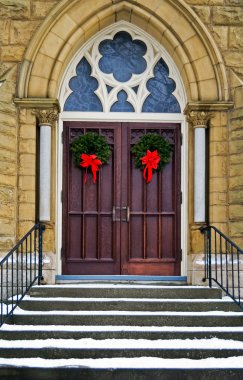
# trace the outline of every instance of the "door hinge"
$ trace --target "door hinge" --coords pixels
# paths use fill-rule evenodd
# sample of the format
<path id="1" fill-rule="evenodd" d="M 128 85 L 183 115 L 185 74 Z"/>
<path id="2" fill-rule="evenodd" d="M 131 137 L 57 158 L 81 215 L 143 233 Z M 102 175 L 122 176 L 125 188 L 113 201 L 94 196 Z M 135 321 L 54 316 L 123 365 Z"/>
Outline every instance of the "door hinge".
<path id="1" fill-rule="evenodd" d="M 61 144 L 63 144 L 63 130 L 61 133 Z"/>
<path id="2" fill-rule="evenodd" d="M 181 141 L 181 147 L 183 144 L 183 136 L 182 132 L 180 137 Z"/>
<path id="3" fill-rule="evenodd" d="M 182 261 L 182 249 L 180 249 L 180 261 Z"/>
<path id="4" fill-rule="evenodd" d="M 181 190 L 180 197 L 181 205 L 183 202 L 183 194 Z"/>
<path id="5" fill-rule="evenodd" d="M 60 252 L 61 250 L 61 260 L 63 260 L 63 248 L 62 246 Z"/>
<path id="6" fill-rule="evenodd" d="M 61 190 L 61 203 L 63 203 L 63 190 Z"/>

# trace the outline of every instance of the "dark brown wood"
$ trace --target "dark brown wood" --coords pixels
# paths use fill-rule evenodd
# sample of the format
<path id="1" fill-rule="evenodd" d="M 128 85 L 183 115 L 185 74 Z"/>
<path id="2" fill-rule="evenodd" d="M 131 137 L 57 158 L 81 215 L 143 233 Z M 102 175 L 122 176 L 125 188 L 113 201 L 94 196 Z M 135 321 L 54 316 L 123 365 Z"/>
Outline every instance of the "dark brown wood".
<path id="1" fill-rule="evenodd" d="M 180 124 L 140 123 L 115 123 L 65 122 L 64 127 L 64 163 L 63 190 L 64 194 L 63 215 L 63 274 L 123 274 L 146 275 L 180 275 L 180 212 L 181 208 L 180 189 Z M 98 175 L 97 184 L 93 184 L 90 176 L 85 187 L 83 183 L 83 171 L 74 166 L 69 148 L 70 143 L 74 137 L 89 130 L 95 130 L 104 135 L 112 148 L 113 154 L 109 164 L 103 166 Z M 143 179 L 141 170 L 135 168 L 133 158 L 131 154 L 131 146 L 138 141 L 141 136 L 149 132 L 158 133 L 164 136 L 173 145 L 173 154 L 170 162 L 161 173 L 154 173 L 152 182 L 147 185 Z M 113 219 L 113 207 L 115 207 L 115 223 Z M 127 219 L 130 213 L 130 220 Z"/>

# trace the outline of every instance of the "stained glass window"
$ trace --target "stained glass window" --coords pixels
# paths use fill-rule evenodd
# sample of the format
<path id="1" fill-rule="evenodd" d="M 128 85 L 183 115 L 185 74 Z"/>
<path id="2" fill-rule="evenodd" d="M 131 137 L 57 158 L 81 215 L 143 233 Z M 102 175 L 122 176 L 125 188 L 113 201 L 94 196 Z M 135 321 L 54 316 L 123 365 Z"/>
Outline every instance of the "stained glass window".
<path id="1" fill-rule="evenodd" d="M 83 55 L 76 67 L 76 75 L 69 80 L 69 91 L 72 90 L 65 102 L 64 111 L 99 112 L 136 112 L 159 113 L 181 113 L 181 108 L 175 93 L 176 83 L 170 76 L 168 65 L 160 56 L 150 41 L 145 42 L 124 31 L 119 31 L 110 38 L 106 37 L 103 41 L 95 43 L 92 48 Z"/>

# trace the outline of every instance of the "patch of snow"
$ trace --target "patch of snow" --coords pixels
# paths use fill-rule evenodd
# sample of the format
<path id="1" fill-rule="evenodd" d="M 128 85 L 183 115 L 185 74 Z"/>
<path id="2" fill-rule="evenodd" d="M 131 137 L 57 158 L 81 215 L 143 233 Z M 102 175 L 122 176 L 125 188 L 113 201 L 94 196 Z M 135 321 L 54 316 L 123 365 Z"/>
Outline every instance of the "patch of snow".
<path id="1" fill-rule="evenodd" d="M 190 286 L 186 285 L 182 286 L 173 286 L 151 285 L 140 285 L 128 284 L 112 283 L 112 280 L 109 284 L 101 283 L 93 283 L 75 284 L 71 284 L 49 285 L 36 285 L 32 288 L 34 289 L 38 288 L 42 289 L 47 288 L 59 288 L 57 289 L 64 288 L 112 288 L 135 289 L 161 289 L 159 290 L 166 289 L 211 289 L 207 286 Z M 213 288 L 218 289 L 217 287 L 213 287 Z"/>
<path id="2" fill-rule="evenodd" d="M 111 315 L 137 316 L 195 316 L 228 316 L 237 317 L 241 316 L 242 312 L 220 311 L 194 312 L 186 312 L 164 311 L 117 311 L 109 310 L 107 311 L 92 311 L 92 315 L 92 316 L 99 315 L 104 315 L 102 316 L 108 315 L 113 316 Z M 91 311 L 72 311 L 62 310 L 40 311 L 34 311 L 24 310 L 19 307 L 17 307 L 14 312 L 15 315 L 41 315 L 39 316 L 48 315 L 73 315 L 71 316 L 77 315 L 81 315 L 85 316 L 86 315 L 91 316 Z"/>
<path id="3" fill-rule="evenodd" d="M 6 331 L 60 331 L 93 332 L 103 332 L 107 331 L 112 332 L 112 331 L 145 332 L 213 332 L 229 332 L 229 327 L 200 327 L 170 326 L 125 326 L 127 325 L 111 326 L 97 325 L 93 326 L 81 325 L 77 326 L 59 325 L 11 325 L 5 324 L 1 326 L 1 330 Z M 243 332 L 243 327 L 238 327 L 230 326 L 230 332 Z"/>
<path id="4" fill-rule="evenodd" d="M 179 350 L 184 349 L 193 349 L 200 350 L 198 349 L 208 350 L 215 349 L 219 350 L 224 349 L 243 349 L 243 341 L 228 340 L 215 338 L 207 339 L 189 339 L 157 340 L 135 339 L 111 339 L 97 340 L 90 338 L 86 338 L 84 339 L 61 339 L 29 340 L 0 340 L 0 347 L 5 348 L 28 348 L 32 349 L 47 348 L 81 349 L 159 349 L 164 349 L 162 350 L 175 349 Z"/>
<path id="5" fill-rule="evenodd" d="M 184 358 L 180 359 L 166 359 L 154 357 L 124 358 L 91 359 L 53 359 L 31 358 L 23 358 L 0 359 L 0 366 L 7 366 L 5 365 L 18 366 L 52 368 L 59 367 L 81 367 L 102 369 L 103 368 L 109 369 L 122 368 L 134 369 L 138 368 L 143 369 L 147 368 L 150 369 L 221 369 L 234 369 L 236 368 L 243 369 L 243 356 L 238 357 L 220 358 L 211 358 L 196 360 Z"/>

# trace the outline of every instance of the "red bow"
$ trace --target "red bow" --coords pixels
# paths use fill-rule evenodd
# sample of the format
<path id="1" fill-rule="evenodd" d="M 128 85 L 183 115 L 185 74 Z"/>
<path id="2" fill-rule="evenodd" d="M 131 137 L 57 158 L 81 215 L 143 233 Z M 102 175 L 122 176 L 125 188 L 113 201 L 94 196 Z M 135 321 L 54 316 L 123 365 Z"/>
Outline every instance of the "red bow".
<path id="1" fill-rule="evenodd" d="M 153 169 L 157 169 L 158 165 L 160 161 L 160 158 L 158 154 L 158 151 L 156 150 L 152 152 L 149 150 L 147 150 L 146 156 L 145 156 L 141 158 L 142 162 L 142 164 L 146 165 L 143 171 L 143 176 L 147 183 L 149 183 L 152 179 L 152 173 Z"/>
<path id="2" fill-rule="evenodd" d="M 86 185 L 87 177 L 87 171 L 88 167 L 91 167 L 92 172 L 93 176 L 93 181 L 95 184 L 96 180 L 96 174 L 99 169 L 99 166 L 103 164 L 102 163 L 97 157 L 95 154 L 88 155 L 84 153 L 80 156 L 83 161 L 79 165 L 85 168 L 86 168 L 86 172 L 84 182 Z"/>

